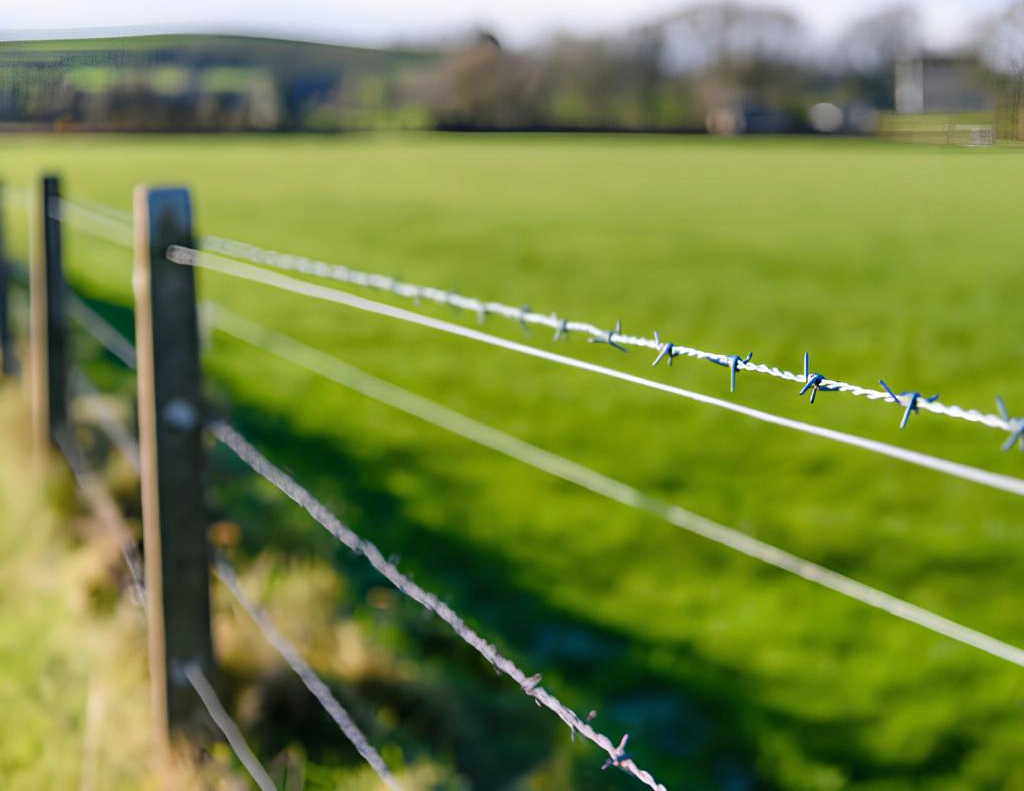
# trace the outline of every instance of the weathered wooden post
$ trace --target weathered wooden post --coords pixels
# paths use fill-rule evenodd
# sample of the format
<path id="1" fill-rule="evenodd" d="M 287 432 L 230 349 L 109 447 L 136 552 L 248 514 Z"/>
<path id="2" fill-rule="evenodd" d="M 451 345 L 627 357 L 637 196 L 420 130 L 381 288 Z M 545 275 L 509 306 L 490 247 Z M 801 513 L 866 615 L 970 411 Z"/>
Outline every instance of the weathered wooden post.
<path id="1" fill-rule="evenodd" d="M 4 234 L 5 207 L 4 202 L 4 185 L 0 181 L 0 376 L 9 377 L 16 375 L 16 365 L 14 355 L 8 284 L 10 279 Z"/>
<path id="2" fill-rule="evenodd" d="M 134 195 L 135 250 L 134 283 L 138 372 L 138 399 L 151 692 L 159 750 L 166 758 L 177 735 L 201 739 L 208 721 L 199 700 L 185 676 L 185 667 L 196 662 L 209 679 L 215 675 L 210 623 L 208 521 L 202 486 L 204 456 L 201 436 L 203 416 L 194 269 L 169 262 L 165 254 L 170 245 L 194 246 L 190 200 L 186 189 L 151 189 L 140 185 Z"/>
<path id="3" fill-rule="evenodd" d="M 58 178 L 50 176 L 43 179 L 30 240 L 30 282 L 32 387 L 33 417 L 38 447 L 43 448 L 49 443 L 56 444 L 68 427 L 67 366 L 67 338 L 65 304 L 65 283 L 63 275 L 61 225 L 58 218 L 60 194 Z"/>

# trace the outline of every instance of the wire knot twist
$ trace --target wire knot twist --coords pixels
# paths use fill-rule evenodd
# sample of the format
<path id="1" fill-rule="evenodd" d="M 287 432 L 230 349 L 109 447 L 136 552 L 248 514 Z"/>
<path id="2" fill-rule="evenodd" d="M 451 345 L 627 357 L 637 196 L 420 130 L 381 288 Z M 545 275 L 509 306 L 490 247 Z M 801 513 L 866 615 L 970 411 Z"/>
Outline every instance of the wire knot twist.
<path id="1" fill-rule="evenodd" d="M 996 397 L 997 408 L 1002 418 L 1009 424 L 1011 433 L 1009 437 L 1002 447 L 1003 452 L 1010 449 L 1019 441 L 1022 451 L 1024 451 L 1024 418 L 1010 416 L 1006 407 L 1004 400 L 1000 395 Z"/>

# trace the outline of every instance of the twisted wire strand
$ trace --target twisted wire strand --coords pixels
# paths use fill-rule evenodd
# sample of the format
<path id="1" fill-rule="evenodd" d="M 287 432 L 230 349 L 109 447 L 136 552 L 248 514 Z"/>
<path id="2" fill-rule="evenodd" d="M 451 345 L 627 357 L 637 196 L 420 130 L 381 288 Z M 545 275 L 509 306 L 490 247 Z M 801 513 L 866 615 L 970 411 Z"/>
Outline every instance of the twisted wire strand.
<path id="1" fill-rule="evenodd" d="M 213 687 L 197 663 L 189 663 L 182 668 L 182 672 L 209 714 L 214 723 L 224 736 L 233 751 L 260 791 L 276 791 L 277 787 L 246 741 L 239 727 L 224 708 Z"/>
<path id="2" fill-rule="evenodd" d="M 634 487 L 468 417 L 459 412 L 389 383 L 289 337 L 219 308 L 213 316 L 214 326 L 220 331 L 365 396 L 566 481 L 612 500 L 648 513 L 679 528 L 847 597 L 1024 668 L 1024 650 L 783 550 L 775 546 L 644 493 Z"/>
<path id="3" fill-rule="evenodd" d="M 293 293 L 355 308 L 362 311 L 419 325 L 558 364 L 606 376 L 747 416 L 768 423 L 855 447 L 1020 496 L 1024 496 L 1024 480 L 878 441 L 780 416 L 733 402 L 647 379 L 615 369 L 591 363 L 485 333 L 481 331 L 375 301 L 213 254 L 172 245 L 167 252 L 168 259 L 177 263 L 207 269 Z"/>
<path id="4" fill-rule="evenodd" d="M 90 336 L 127 367 L 132 370 L 136 370 L 136 351 L 132 342 L 124 335 L 92 308 L 71 289 L 67 289 L 66 294 L 68 305 L 69 313 Z"/>
<path id="5" fill-rule="evenodd" d="M 373 769 L 384 785 L 393 791 L 400 791 L 400 786 L 383 759 L 325 683 L 288 640 L 276 629 L 267 613 L 243 593 L 236 569 L 222 556 L 217 556 L 214 566 L 214 573 L 248 613 L 267 639 L 281 655 L 307 688 L 338 726 L 366 763 Z"/>
<path id="6" fill-rule="evenodd" d="M 201 238 L 199 247 L 206 251 L 278 269 L 383 291 L 418 302 L 424 300 L 465 310 L 482 318 L 494 315 L 528 326 L 543 326 L 553 331 L 556 340 L 574 333 L 586 336 L 592 341 L 622 348 L 627 347 L 646 349 L 656 354 L 655 364 L 665 358 L 685 357 L 710 361 L 735 370 L 760 374 L 803 385 L 808 382 L 808 376 L 778 367 L 665 341 L 656 332 L 653 337 L 622 333 L 620 325 L 612 330 L 587 322 L 564 319 L 556 313 L 547 314 L 499 302 L 483 300 L 434 287 L 405 283 L 391 276 L 365 272 L 304 257 L 265 249 L 249 244 L 216 236 L 207 235 Z M 1004 431 L 1013 431 L 1017 427 L 998 415 L 922 399 L 914 402 L 916 408 L 938 415 L 964 420 Z M 864 387 L 839 380 L 822 377 L 819 382 L 821 389 L 840 392 L 874 401 L 896 400 L 904 407 L 910 406 L 912 394 L 891 394 L 887 391 Z"/>
<path id="7" fill-rule="evenodd" d="M 650 773 L 639 768 L 626 752 L 628 734 L 616 745 L 605 735 L 593 729 L 591 725 L 540 685 L 540 675 L 530 676 L 467 625 L 450 606 L 417 584 L 386 558 L 376 545 L 356 534 L 310 492 L 274 464 L 234 428 L 221 421 L 210 426 L 211 433 L 243 462 L 304 510 L 318 523 L 355 554 L 361 556 L 399 591 L 445 622 L 458 636 L 496 669 L 508 676 L 535 702 L 553 713 L 570 728 L 572 735 L 578 733 L 608 753 L 607 765 L 615 765 L 655 791 L 665 791 L 665 787 L 656 781 Z"/>

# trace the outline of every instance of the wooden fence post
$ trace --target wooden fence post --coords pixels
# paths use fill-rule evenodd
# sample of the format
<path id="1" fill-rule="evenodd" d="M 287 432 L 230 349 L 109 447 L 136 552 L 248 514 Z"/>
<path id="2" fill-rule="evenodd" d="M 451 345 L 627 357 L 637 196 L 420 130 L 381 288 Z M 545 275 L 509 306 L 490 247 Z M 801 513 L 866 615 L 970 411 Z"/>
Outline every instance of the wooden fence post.
<path id="1" fill-rule="evenodd" d="M 165 252 L 170 245 L 193 246 L 190 196 L 186 189 L 151 189 L 140 185 L 134 193 L 135 256 L 133 277 L 138 365 L 138 397 L 150 674 L 158 750 L 166 758 L 176 737 L 202 738 L 208 721 L 201 704 L 184 674 L 185 665 L 196 662 L 210 679 L 215 671 L 210 627 L 208 519 L 202 487 L 204 457 L 201 434 L 203 418 L 194 269 L 169 262 Z"/>
<path id="2" fill-rule="evenodd" d="M 39 447 L 44 448 L 48 443 L 57 444 L 58 438 L 67 431 L 69 417 L 67 391 L 67 351 L 65 301 L 65 284 L 62 265 L 61 222 L 52 215 L 59 210 L 59 180 L 52 176 L 43 178 L 31 240 L 30 269 L 31 336 L 33 418 Z"/>
<path id="3" fill-rule="evenodd" d="M 10 277 L 4 236 L 5 224 L 4 184 L 0 182 L 0 376 L 9 377 L 16 375 L 16 366 L 14 354 L 8 285 Z"/>

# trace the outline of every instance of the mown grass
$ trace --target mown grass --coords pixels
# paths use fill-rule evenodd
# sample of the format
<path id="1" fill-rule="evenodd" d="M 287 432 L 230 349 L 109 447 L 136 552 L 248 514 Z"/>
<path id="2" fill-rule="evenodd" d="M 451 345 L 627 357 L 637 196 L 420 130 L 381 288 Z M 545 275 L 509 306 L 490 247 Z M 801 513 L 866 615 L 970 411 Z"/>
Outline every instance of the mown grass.
<path id="1" fill-rule="evenodd" d="M 825 374 L 869 385 L 882 376 L 896 388 L 941 392 L 945 401 L 991 410 L 996 392 L 1024 411 L 1016 219 L 1024 190 L 1024 162 L 1015 150 L 968 151 L 862 142 L 426 136 L 322 139 L 150 138 L 7 139 L 0 155 L 0 172 L 9 184 L 28 184 L 43 168 L 64 174 L 66 193 L 127 208 L 136 181 L 192 186 L 200 230 L 495 299 L 646 332 L 657 327 L 665 338 L 798 369 L 804 348 Z M 490 453 L 219 336 L 206 355 L 211 390 L 244 430 L 352 523 L 501 644 L 608 732 L 632 732 L 634 755 L 673 787 L 821 789 L 1000 789 L 1024 786 L 1021 670 L 823 591 Z M 1015 498 L 619 383 L 203 273 L 202 293 L 378 375 L 645 490 L 1017 644 L 1024 644 L 1014 585 L 1024 569 L 1024 542 Z M 628 779 L 595 770 L 600 760 L 537 712 L 524 711 L 435 630 L 409 627 L 411 612 L 400 605 L 380 638 L 473 702 L 448 718 L 486 725 L 492 739 L 415 726 L 397 743 L 447 757 L 477 788 L 500 788 L 519 778 L 557 788 L 628 788 Z M 826 393 L 811 407 L 788 385 L 741 374 L 737 401 L 1017 475 L 1024 460 L 997 450 L 1003 438 L 990 430 L 921 415 L 901 434 L 898 409 Z M 217 454 L 218 500 L 244 527 L 243 550 L 332 556 L 360 595 L 377 583 L 302 517 Z M 67 241 L 71 281 L 126 329 L 131 327 L 128 254 L 72 233 Z M 564 351 L 728 398 L 727 371 L 695 361 L 651 371 L 645 354 L 624 355 L 572 339 Z M 93 367 L 109 386 L 131 387 L 104 369 Z M 519 338 L 518 328 L 493 323 L 489 330 Z"/>

